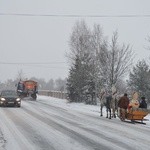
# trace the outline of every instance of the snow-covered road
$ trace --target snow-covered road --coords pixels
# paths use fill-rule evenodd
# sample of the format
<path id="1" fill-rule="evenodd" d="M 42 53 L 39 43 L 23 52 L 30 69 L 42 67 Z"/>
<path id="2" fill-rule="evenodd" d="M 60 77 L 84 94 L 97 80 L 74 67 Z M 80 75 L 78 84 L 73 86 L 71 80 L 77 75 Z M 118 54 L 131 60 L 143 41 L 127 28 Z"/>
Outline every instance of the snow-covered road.
<path id="1" fill-rule="evenodd" d="M 99 117 L 99 106 L 92 106 L 81 104 L 66 103 L 68 101 L 49 97 L 39 96 L 38 97 L 37 101 L 25 100 L 22 101 L 22 108 L 6 107 L 7 108 L 0 107 L 0 145 L 2 150 L 67 150 L 127 150 L 148 150 L 150 147 L 150 124 L 147 120 L 147 125 L 137 124 L 132 124 L 121 122 L 118 118 L 109 120 L 104 117 Z"/>

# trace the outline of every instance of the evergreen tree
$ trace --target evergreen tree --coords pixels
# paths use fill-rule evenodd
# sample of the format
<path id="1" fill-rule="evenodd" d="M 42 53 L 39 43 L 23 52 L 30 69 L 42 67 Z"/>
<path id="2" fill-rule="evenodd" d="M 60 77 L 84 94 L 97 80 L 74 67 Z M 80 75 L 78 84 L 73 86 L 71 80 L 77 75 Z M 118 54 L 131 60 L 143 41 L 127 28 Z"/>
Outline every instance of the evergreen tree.
<path id="1" fill-rule="evenodd" d="M 136 64 L 137 65 L 133 67 L 133 71 L 131 72 L 130 72 L 128 84 L 131 88 L 131 89 L 140 93 L 140 96 L 144 96 L 148 99 L 150 99 L 150 71 L 149 67 L 144 60 L 140 61 Z"/>
<path id="2" fill-rule="evenodd" d="M 93 60 L 92 53 L 93 55 L 91 44 L 91 32 L 86 25 L 84 21 L 82 21 L 76 23 L 73 29 L 73 31 L 70 37 L 70 52 L 69 57 L 71 61 L 71 67 L 67 84 L 68 88 L 69 96 L 70 94 L 69 98 L 74 101 L 84 102 L 88 102 L 87 101 L 86 95 L 88 94 L 93 95 L 94 90 L 93 87 L 91 89 L 91 83 L 94 77 L 90 77 L 94 74 L 93 67 Z M 74 98 L 76 97 L 77 99 L 75 100 Z"/>
<path id="3" fill-rule="evenodd" d="M 67 89 L 68 97 L 71 102 L 81 102 L 83 101 L 82 97 L 83 99 L 83 94 L 84 88 L 85 78 L 83 72 L 84 74 L 84 71 L 81 61 L 77 55 L 77 57 L 75 63 L 71 68 L 69 72 L 69 76 L 67 80 Z"/>

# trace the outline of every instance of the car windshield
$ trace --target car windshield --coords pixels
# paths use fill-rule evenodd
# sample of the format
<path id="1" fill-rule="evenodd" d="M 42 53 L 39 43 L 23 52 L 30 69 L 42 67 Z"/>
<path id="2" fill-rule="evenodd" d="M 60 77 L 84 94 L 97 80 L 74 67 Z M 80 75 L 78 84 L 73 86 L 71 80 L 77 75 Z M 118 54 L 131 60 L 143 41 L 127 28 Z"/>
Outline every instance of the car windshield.
<path id="1" fill-rule="evenodd" d="M 2 91 L 1 94 L 1 96 L 17 96 L 17 93 L 14 91 Z"/>
<path id="2" fill-rule="evenodd" d="M 21 83 L 18 84 L 18 89 L 24 89 L 24 85 Z"/>

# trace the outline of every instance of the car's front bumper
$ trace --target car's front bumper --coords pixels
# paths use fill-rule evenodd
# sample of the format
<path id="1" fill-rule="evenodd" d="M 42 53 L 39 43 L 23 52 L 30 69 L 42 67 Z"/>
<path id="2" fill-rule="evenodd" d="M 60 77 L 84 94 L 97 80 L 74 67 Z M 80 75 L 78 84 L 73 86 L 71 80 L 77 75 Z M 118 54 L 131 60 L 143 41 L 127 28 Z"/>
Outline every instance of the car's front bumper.
<path id="1" fill-rule="evenodd" d="M 0 101 L 0 105 L 3 106 L 10 106 L 8 105 L 12 106 L 10 105 L 15 106 L 20 106 L 21 105 L 21 101 Z"/>

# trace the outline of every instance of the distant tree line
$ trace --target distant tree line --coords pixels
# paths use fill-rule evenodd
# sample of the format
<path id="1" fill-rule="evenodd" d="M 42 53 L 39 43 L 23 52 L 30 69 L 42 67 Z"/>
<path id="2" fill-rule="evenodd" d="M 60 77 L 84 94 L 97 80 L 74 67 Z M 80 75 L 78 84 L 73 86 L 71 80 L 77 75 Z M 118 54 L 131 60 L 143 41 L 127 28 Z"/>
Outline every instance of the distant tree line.
<path id="1" fill-rule="evenodd" d="M 55 80 L 51 79 L 50 80 L 46 82 L 44 79 L 40 79 L 33 77 L 29 79 L 34 80 L 38 82 L 38 89 L 40 90 L 59 91 L 65 92 L 66 90 L 66 79 L 63 79 L 59 78 Z M 23 78 L 22 74 L 21 72 L 21 75 L 19 71 L 18 76 L 15 80 L 9 79 L 3 83 L 1 81 L 0 84 L 0 90 L 7 89 L 11 89 L 16 90 L 16 85 L 19 81 L 20 79 L 22 80 L 26 80 L 26 78 Z"/>
<path id="2" fill-rule="evenodd" d="M 119 44 L 118 36 L 118 32 L 116 31 L 112 34 L 111 41 L 108 41 L 108 37 L 104 36 L 103 31 L 100 25 L 94 25 L 92 30 L 88 27 L 84 20 L 76 22 L 74 26 L 71 34 L 69 39 L 70 51 L 67 56 L 70 62 L 70 66 L 69 75 L 67 79 L 67 91 L 70 102 L 84 102 L 88 104 L 97 104 L 97 96 L 102 88 L 105 88 L 110 91 L 112 86 L 115 85 L 120 93 L 127 92 L 133 92 L 132 90 L 139 92 L 141 96 L 145 96 L 150 100 L 150 72 L 149 67 L 144 60 L 138 62 L 138 63 L 134 68 L 133 66 L 134 54 L 129 44 L 127 45 L 123 44 Z M 129 79 L 127 82 L 123 79 L 129 75 Z"/>

